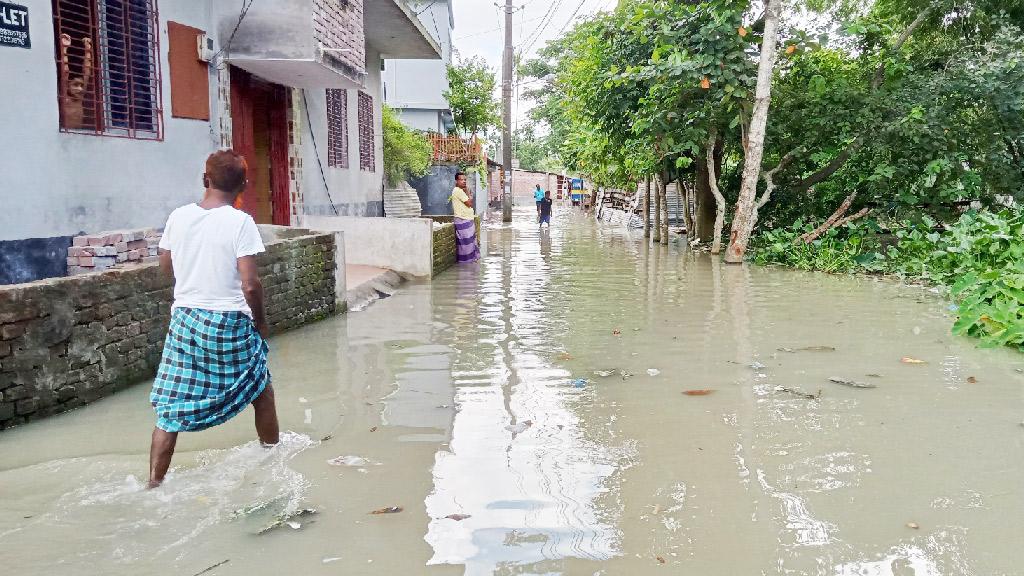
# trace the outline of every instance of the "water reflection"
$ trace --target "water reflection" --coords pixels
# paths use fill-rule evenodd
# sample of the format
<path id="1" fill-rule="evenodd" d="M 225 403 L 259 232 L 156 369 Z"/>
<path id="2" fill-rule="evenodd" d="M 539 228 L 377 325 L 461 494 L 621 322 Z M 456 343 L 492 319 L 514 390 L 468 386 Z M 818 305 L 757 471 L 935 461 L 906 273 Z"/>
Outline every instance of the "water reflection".
<path id="1" fill-rule="evenodd" d="M 516 254 L 515 258 L 485 258 L 478 275 L 470 266 L 455 271 L 456 295 L 451 304 L 455 317 L 474 318 L 476 338 L 468 341 L 456 328 L 452 348 L 456 412 L 450 449 L 438 452 L 433 472 L 435 490 L 425 499 L 430 522 L 426 540 L 435 549 L 430 564 L 465 564 L 467 574 L 557 574 L 555 561 L 569 557 L 602 560 L 616 553 L 616 531 L 595 509 L 594 500 L 606 491 L 603 481 L 614 471 L 622 454 L 586 442 L 576 406 L 588 391 L 570 386 L 570 372 L 551 363 L 570 343 L 562 340 L 565 319 L 559 305 L 569 287 L 558 283 L 552 260 L 553 248 L 565 240 L 560 232 L 524 224 L 514 230 L 515 244 L 504 248 Z M 469 515 L 459 522 L 446 517 L 453 514 Z"/>

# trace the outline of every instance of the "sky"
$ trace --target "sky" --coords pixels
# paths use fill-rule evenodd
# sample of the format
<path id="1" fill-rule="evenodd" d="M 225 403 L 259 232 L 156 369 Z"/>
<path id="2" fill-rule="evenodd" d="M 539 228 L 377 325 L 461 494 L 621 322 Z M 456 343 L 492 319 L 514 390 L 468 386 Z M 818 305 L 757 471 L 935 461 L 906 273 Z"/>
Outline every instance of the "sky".
<path id="1" fill-rule="evenodd" d="M 524 52 L 525 58 L 533 57 L 546 42 L 557 37 L 583 16 L 612 8 L 617 4 L 617 0 L 513 0 L 513 5 L 518 9 L 513 16 L 513 45 L 518 52 Z M 452 0 L 454 8 L 454 47 L 462 57 L 482 56 L 495 72 L 500 85 L 503 46 L 504 42 L 504 13 L 494 4 L 500 0 Z M 529 103 L 521 103 L 518 107 L 513 97 L 513 117 L 519 122 L 524 120 L 529 107 Z"/>

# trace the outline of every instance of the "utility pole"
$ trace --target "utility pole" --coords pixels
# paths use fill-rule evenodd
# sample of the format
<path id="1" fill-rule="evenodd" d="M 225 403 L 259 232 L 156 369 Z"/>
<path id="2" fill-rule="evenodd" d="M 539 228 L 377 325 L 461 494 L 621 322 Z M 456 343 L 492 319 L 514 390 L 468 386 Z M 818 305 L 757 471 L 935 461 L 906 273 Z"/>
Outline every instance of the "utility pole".
<path id="1" fill-rule="evenodd" d="M 511 0 L 505 0 L 505 44 L 503 58 L 502 89 L 502 98 L 503 110 L 502 117 L 503 127 L 502 150 L 503 169 L 505 174 L 505 180 L 502 201 L 503 222 L 512 222 L 512 139 L 511 128 L 512 120 L 511 115 L 513 48 L 512 29 L 512 16 L 514 8 Z"/>

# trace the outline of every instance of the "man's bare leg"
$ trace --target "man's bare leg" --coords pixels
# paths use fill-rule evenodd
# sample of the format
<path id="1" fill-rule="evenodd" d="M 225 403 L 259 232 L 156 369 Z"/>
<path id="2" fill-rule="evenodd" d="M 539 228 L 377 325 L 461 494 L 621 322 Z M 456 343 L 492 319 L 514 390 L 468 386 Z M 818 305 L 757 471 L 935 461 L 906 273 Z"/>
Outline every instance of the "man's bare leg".
<path id="1" fill-rule="evenodd" d="M 253 401 L 253 405 L 255 412 L 255 425 L 258 436 L 262 444 L 267 445 L 276 445 L 279 441 L 279 426 L 276 409 L 274 392 L 272 386 L 268 384 L 263 392 Z"/>
<path id="2" fill-rule="evenodd" d="M 150 475 L 147 488 L 154 488 L 160 485 L 163 481 L 170 464 L 175 448 L 177 436 L 177 432 L 167 432 L 155 427 L 152 435 L 152 439 L 150 459 Z"/>

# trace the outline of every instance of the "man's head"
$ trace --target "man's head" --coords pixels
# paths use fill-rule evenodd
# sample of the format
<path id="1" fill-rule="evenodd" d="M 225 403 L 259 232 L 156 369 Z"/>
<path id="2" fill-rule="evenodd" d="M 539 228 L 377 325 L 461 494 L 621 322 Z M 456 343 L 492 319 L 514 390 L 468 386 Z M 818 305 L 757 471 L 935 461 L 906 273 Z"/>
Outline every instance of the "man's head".
<path id="1" fill-rule="evenodd" d="M 460 188 L 465 189 L 466 187 L 466 174 L 460 171 L 455 174 L 455 185 Z"/>
<path id="2" fill-rule="evenodd" d="M 550 199 L 551 197 L 551 192 L 549 191 L 545 191 L 545 197 L 546 199 Z"/>
<path id="3" fill-rule="evenodd" d="M 542 187 L 538 184 L 535 185 L 536 189 L 536 190 L 540 190 L 541 188 Z"/>
<path id="4" fill-rule="evenodd" d="M 237 195 L 245 189 L 247 182 L 247 163 L 242 155 L 229 148 L 212 153 L 207 159 L 205 166 L 205 172 L 203 176 L 204 187 L 215 189 L 233 195 Z"/>

